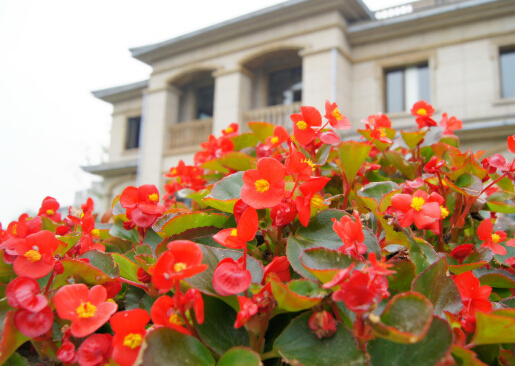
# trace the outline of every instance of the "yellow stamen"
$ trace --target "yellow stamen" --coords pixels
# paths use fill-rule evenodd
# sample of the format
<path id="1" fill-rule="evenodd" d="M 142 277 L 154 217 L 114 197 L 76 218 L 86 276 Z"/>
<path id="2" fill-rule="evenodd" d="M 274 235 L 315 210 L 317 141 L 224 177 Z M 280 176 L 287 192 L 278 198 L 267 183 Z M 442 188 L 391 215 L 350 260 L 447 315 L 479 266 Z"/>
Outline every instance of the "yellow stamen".
<path id="1" fill-rule="evenodd" d="M 48 209 L 46 212 L 47 215 L 50 216 L 54 215 L 55 213 L 55 211 L 51 209 Z"/>
<path id="2" fill-rule="evenodd" d="M 497 234 L 492 234 L 491 237 L 493 243 L 496 244 L 499 242 L 500 238 L 501 237 Z"/>
<path id="3" fill-rule="evenodd" d="M 126 335 L 123 342 L 123 345 L 128 347 L 132 349 L 136 348 L 140 346 L 142 342 L 142 338 L 141 334 L 135 333 L 137 334 L 131 333 L 127 335 Z"/>
<path id="4" fill-rule="evenodd" d="M 175 272 L 179 272 L 184 270 L 188 267 L 187 266 L 186 264 L 182 262 L 177 262 L 179 263 L 175 263 L 173 268 Z"/>
<path id="5" fill-rule="evenodd" d="M 81 220 L 84 216 L 84 212 L 82 212 L 80 216 Z"/>
<path id="6" fill-rule="evenodd" d="M 257 191 L 257 192 L 262 193 L 268 190 L 269 190 L 270 185 L 268 181 L 264 179 L 260 179 L 255 182 L 255 187 Z"/>
<path id="7" fill-rule="evenodd" d="M 417 211 L 421 211 L 420 210 L 425 203 L 425 201 L 423 198 L 419 197 L 413 197 L 411 207 Z"/>
<path id="8" fill-rule="evenodd" d="M 311 202 L 311 206 L 317 209 L 321 207 L 323 203 L 323 199 L 320 195 L 316 195 L 312 197 Z"/>
<path id="9" fill-rule="evenodd" d="M 177 171 L 174 167 L 171 172 L 173 175 L 177 174 Z"/>
<path id="10" fill-rule="evenodd" d="M 427 113 L 426 109 L 422 108 L 421 108 L 417 110 L 417 114 L 421 115 L 425 115 L 423 116 L 427 115 Z"/>
<path id="11" fill-rule="evenodd" d="M 301 120 L 302 121 L 297 122 L 297 127 L 302 130 L 306 129 L 308 125 L 307 124 L 306 122 Z"/>
<path id="12" fill-rule="evenodd" d="M 99 229 L 95 229 L 97 228 L 91 230 L 91 235 L 94 237 L 98 237 L 100 236 L 100 232 Z"/>
<path id="13" fill-rule="evenodd" d="M 156 193 L 151 194 L 149 195 L 149 199 L 154 202 L 160 201 L 159 200 L 159 195 Z"/>
<path id="14" fill-rule="evenodd" d="M 335 117 L 335 119 L 340 120 L 344 117 L 342 115 L 338 108 L 335 108 L 333 111 L 333 117 Z"/>
<path id="15" fill-rule="evenodd" d="M 31 262 L 35 262 L 40 260 L 41 259 L 41 255 L 38 251 L 34 250 L 29 250 L 23 255 Z"/>
<path id="16" fill-rule="evenodd" d="M 441 210 L 441 218 L 444 219 L 449 215 L 449 210 L 442 206 L 440 206 Z"/>
<path id="17" fill-rule="evenodd" d="M 237 236 L 237 229 L 232 229 L 231 232 L 230 236 Z"/>
<path id="18" fill-rule="evenodd" d="M 384 128 L 379 128 L 380 134 L 381 137 L 385 137 L 387 136 L 386 132 Z"/>
<path id="19" fill-rule="evenodd" d="M 305 163 L 307 163 L 312 169 L 313 172 L 315 169 L 315 164 L 310 160 L 312 159 L 304 159 L 300 162 Z"/>
<path id="20" fill-rule="evenodd" d="M 96 312 L 96 306 L 92 305 L 89 301 L 87 303 L 81 302 L 81 305 L 77 307 L 76 311 L 79 318 L 89 318 L 94 317 L 94 316 Z"/>
<path id="21" fill-rule="evenodd" d="M 17 233 L 17 224 L 14 224 L 12 228 L 12 232 L 14 236 L 15 235 L 16 237 Z"/>
<path id="22" fill-rule="evenodd" d="M 171 313 L 173 314 L 169 317 L 169 322 L 173 324 L 181 326 L 185 324 L 184 323 L 180 317 L 175 313 Z"/>
<path id="23" fill-rule="evenodd" d="M 272 144 L 274 144 L 278 142 L 279 140 L 280 139 L 276 136 L 272 137 L 270 141 L 271 141 Z"/>
<path id="24" fill-rule="evenodd" d="M 228 127 L 225 131 L 227 133 L 232 133 L 234 131 L 232 127 Z"/>

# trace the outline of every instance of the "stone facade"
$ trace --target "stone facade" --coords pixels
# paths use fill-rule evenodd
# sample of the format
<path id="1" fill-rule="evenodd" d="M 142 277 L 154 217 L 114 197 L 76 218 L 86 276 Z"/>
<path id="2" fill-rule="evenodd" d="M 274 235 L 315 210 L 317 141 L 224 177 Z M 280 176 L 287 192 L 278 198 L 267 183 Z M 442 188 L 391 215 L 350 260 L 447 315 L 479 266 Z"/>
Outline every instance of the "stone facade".
<path id="1" fill-rule="evenodd" d="M 415 3 L 410 14 L 379 20 L 358 0 L 292 0 L 272 7 L 168 41 L 131 50 L 132 56 L 152 66 L 153 70 L 148 81 L 94 92 L 95 96 L 114 105 L 108 164 L 83 168 L 87 171 L 103 176 L 106 204 L 126 186 L 150 183 L 162 187 L 164 183 L 162 175 L 182 159 L 190 163 L 194 153 L 211 132 L 217 135 L 232 122 L 258 119 L 286 125 L 290 113 L 300 106 L 300 102 L 285 99 L 285 105 L 270 106 L 268 85 L 274 72 L 301 67 L 301 87 L 291 89 L 291 93 L 301 93 L 301 104 L 323 109 L 325 100 L 335 101 L 352 122 L 354 128 L 361 128 L 360 120 L 385 109 L 386 91 L 385 71 L 422 64 L 428 69 L 430 102 L 437 108 L 436 119 L 445 111 L 464 121 L 464 130 L 459 133 L 463 145 L 492 154 L 505 150 L 505 138 L 515 132 L 515 98 L 501 96 L 500 52 L 515 45 L 515 0 L 426 0 Z M 139 148 L 127 149 L 126 140 L 128 118 L 143 115 Z M 198 119 L 199 89 L 208 93 L 213 87 L 212 114 Z M 389 113 L 395 128 L 411 128 L 415 124 L 406 106 L 405 111 Z M 343 138 L 356 137 L 356 131 L 347 131 Z"/>

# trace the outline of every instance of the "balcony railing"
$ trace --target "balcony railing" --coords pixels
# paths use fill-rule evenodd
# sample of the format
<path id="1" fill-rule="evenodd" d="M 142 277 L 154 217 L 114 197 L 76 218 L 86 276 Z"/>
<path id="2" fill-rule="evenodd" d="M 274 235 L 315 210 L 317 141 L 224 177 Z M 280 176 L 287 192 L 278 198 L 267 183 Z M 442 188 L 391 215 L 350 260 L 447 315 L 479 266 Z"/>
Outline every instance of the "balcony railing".
<path id="1" fill-rule="evenodd" d="M 284 127 L 288 130 L 291 130 L 293 126 L 290 117 L 291 114 L 296 113 L 300 113 L 301 102 L 296 102 L 288 105 L 280 105 L 272 106 L 251 110 L 243 114 L 243 125 L 241 129 L 244 132 L 249 131 L 247 124 L 247 122 L 259 121 L 260 122 L 267 122 L 276 125 L 280 125 Z"/>
<path id="2" fill-rule="evenodd" d="M 199 150 L 200 143 L 208 140 L 209 136 L 212 132 L 213 118 L 206 118 L 185 122 L 181 122 L 170 126 L 170 144 L 168 153 L 185 153 Z"/>

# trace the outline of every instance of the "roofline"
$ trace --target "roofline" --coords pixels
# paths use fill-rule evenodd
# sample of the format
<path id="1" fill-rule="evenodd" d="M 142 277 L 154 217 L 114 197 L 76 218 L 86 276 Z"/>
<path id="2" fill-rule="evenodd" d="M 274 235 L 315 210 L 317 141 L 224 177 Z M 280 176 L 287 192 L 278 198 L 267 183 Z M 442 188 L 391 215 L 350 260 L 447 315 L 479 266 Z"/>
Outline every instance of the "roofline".
<path id="1" fill-rule="evenodd" d="M 133 57 L 143 62 L 148 63 L 154 60 L 150 54 L 155 51 L 185 42 L 189 42 L 203 38 L 206 34 L 223 33 L 231 30 L 232 28 L 237 27 L 240 31 L 239 33 L 232 32 L 232 35 L 239 35 L 244 28 L 248 33 L 257 29 L 270 27 L 270 23 L 277 22 L 276 17 L 291 17 L 293 10 L 301 11 L 303 7 L 314 7 L 309 13 L 324 11 L 331 8 L 349 12 L 347 16 L 352 19 L 346 19 L 350 22 L 361 20 L 371 20 L 375 19 L 374 13 L 366 6 L 362 0 L 330 0 L 322 3 L 318 0 L 290 0 L 285 2 L 268 7 L 195 31 L 159 43 L 142 46 L 129 49 Z M 249 25 L 249 20 L 253 21 L 255 25 Z M 258 22 L 255 21 L 259 18 L 263 18 Z M 224 34 L 222 40 L 228 36 Z M 241 27 L 244 23 L 245 27 Z"/>
<path id="2" fill-rule="evenodd" d="M 123 85 L 94 91 L 90 92 L 97 98 L 103 100 L 107 102 L 112 103 L 131 98 L 136 97 L 141 95 L 144 89 L 148 88 L 148 80 L 145 80 L 137 82 Z"/>

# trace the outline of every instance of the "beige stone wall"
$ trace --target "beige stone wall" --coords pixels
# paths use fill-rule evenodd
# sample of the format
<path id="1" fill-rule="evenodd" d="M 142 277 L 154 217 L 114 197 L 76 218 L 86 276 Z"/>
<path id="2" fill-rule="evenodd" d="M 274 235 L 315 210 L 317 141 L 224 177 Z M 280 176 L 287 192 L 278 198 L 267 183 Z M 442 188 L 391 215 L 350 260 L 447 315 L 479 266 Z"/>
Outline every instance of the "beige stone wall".
<path id="1" fill-rule="evenodd" d="M 112 122 L 110 135 L 109 158 L 109 162 L 128 160 L 134 159 L 138 154 L 138 149 L 125 150 L 125 143 L 128 118 L 141 116 L 142 110 L 142 98 L 138 97 L 116 103 L 113 104 Z"/>

